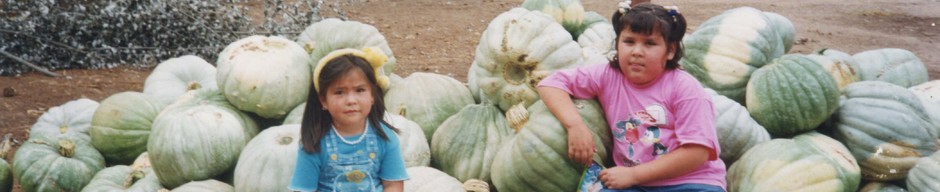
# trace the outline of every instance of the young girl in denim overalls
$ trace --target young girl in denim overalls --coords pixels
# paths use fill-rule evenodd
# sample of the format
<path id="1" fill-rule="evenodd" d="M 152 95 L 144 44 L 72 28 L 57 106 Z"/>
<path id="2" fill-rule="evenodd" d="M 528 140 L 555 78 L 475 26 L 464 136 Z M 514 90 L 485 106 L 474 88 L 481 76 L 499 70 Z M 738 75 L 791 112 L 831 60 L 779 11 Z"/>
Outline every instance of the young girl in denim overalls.
<path id="1" fill-rule="evenodd" d="M 601 171 L 599 178 L 607 188 L 600 191 L 725 191 L 726 173 L 724 162 L 717 158 L 720 150 L 714 125 L 714 116 L 711 97 L 694 77 L 679 68 L 678 61 L 683 57 L 682 39 L 686 31 L 685 18 L 673 7 L 665 7 L 648 3 L 640 3 L 631 8 L 629 0 L 619 5 L 612 18 L 616 39 L 616 54 L 609 63 L 559 71 L 541 81 L 538 87 L 539 94 L 548 108 L 568 130 L 569 159 L 588 165 L 595 150 L 591 135 L 575 108 L 570 97 L 585 99 L 598 99 L 603 108 L 615 140 L 611 156 L 616 166 Z M 645 133 L 642 139 L 640 133 Z"/>
<path id="2" fill-rule="evenodd" d="M 312 88 L 308 97 L 301 126 L 301 144 L 293 177 L 289 189 L 295 191 L 403 191 L 403 180 L 408 179 L 394 127 L 385 122 L 383 116 L 385 112 L 382 88 L 388 86 L 388 78 L 381 73 L 381 67 L 388 58 L 378 50 L 367 48 L 363 50 L 343 49 L 334 51 L 321 59 L 314 70 Z"/>

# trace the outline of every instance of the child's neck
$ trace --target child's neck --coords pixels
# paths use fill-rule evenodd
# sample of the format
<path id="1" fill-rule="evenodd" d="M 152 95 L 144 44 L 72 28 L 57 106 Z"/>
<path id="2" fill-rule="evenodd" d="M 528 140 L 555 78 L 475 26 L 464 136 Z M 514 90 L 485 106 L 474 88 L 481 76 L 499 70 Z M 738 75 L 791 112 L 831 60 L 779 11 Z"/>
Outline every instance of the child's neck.
<path id="1" fill-rule="evenodd" d="M 357 135 L 361 134 L 365 131 L 366 125 L 364 121 L 360 123 L 348 124 L 339 124 L 335 122 L 334 122 L 333 126 L 336 132 L 340 134 L 341 136 L 345 137 Z"/>

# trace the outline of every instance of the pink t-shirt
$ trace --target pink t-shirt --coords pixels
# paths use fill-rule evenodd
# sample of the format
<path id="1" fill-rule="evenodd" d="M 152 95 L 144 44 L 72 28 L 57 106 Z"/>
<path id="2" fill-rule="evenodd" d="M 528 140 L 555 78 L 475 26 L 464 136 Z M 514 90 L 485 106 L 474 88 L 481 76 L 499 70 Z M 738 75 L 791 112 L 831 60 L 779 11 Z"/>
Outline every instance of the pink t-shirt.
<path id="1" fill-rule="evenodd" d="M 633 166 L 652 161 L 682 145 L 689 144 L 701 145 L 712 149 L 707 162 L 700 168 L 686 175 L 670 179 L 644 183 L 643 186 L 661 186 L 694 183 L 714 185 L 726 188 L 726 172 L 724 163 L 718 157 L 720 150 L 714 125 L 715 119 L 711 98 L 696 79 L 683 70 L 666 70 L 651 86 L 640 88 L 629 82 L 622 73 L 606 64 L 600 64 L 558 71 L 541 81 L 538 86 L 556 87 L 565 90 L 575 98 L 584 99 L 597 99 L 603 108 L 606 119 L 614 139 L 613 159 L 617 166 Z"/>

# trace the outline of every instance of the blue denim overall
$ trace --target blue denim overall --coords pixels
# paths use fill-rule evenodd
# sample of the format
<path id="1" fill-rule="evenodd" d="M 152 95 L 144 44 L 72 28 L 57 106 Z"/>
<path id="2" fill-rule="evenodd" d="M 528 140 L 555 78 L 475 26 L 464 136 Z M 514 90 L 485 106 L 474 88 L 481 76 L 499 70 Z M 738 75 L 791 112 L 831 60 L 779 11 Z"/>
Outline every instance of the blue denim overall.
<path id="1" fill-rule="evenodd" d="M 329 157 L 325 167 L 323 168 L 324 175 L 320 175 L 324 179 L 330 179 L 333 186 L 333 190 L 342 192 L 353 191 L 382 191 L 381 184 L 377 174 L 379 169 L 380 164 L 376 158 L 378 154 L 378 139 L 376 134 L 372 133 L 374 130 L 365 131 L 360 137 L 365 136 L 359 143 L 353 143 L 353 145 L 358 145 L 365 141 L 365 148 L 344 154 L 338 149 L 339 145 L 349 145 L 339 138 L 333 129 L 331 132 L 326 138 L 326 152 Z M 360 138 L 353 138 L 354 141 Z"/>

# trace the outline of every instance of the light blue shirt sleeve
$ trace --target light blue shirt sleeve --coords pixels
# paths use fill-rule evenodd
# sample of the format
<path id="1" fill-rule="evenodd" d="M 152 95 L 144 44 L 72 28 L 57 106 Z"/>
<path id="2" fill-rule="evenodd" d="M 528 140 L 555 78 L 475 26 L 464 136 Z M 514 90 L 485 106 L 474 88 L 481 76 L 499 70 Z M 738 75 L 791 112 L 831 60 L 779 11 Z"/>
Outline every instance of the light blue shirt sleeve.
<path id="1" fill-rule="evenodd" d="M 288 189 L 291 191 L 316 191 L 318 187 L 320 168 L 321 161 L 320 163 L 319 153 L 308 153 L 303 150 L 303 146 L 301 145 L 298 150 L 297 159 L 294 172 Z"/>
<path id="2" fill-rule="evenodd" d="M 383 126 L 385 132 L 389 139 L 385 146 L 385 153 L 384 157 L 381 161 L 381 167 L 379 173 L 379 178 L 384 181 L 403 181 L 409 178 L 406 171 L 404 162 L 400 147 L 400 142 L 398 137 L 395 132 L 388 128 Z"/>

